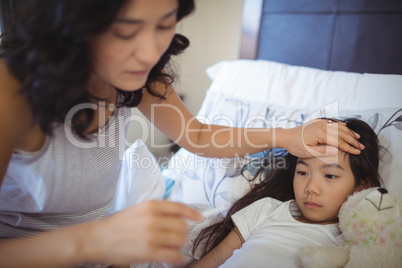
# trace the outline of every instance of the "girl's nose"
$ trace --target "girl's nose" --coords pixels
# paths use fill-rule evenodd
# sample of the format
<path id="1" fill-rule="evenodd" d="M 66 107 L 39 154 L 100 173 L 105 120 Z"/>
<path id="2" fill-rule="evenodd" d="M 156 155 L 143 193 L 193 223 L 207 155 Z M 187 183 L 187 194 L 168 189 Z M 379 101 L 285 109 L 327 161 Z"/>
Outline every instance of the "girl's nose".
<path id="1" fill-rule="evenodd" d="M 308 194 L 313 194 L 318 195 L 320 193 L 320 189 L 319 182 L 318 178 L 315 178 L 313 177 L 309 179 L 306 185 L 305 192 Z"/>

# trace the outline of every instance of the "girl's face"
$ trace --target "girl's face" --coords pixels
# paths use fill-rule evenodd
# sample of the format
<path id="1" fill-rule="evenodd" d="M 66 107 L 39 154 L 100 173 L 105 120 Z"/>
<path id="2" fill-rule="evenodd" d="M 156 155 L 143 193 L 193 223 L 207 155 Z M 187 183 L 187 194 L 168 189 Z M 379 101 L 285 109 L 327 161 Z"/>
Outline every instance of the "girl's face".
<path id="1" fill-rule="evenodd" d="M 126 91 L 132 91 L 143 87 L 151 70 L 159 60 L 162 55 L 168 48 L 174 36 L 177 22 L 178 0 L 129 0 L 123 7 L 117 16 L 115 21 L 106 32 L 96 38 L 91 44 L 93 56 L 95 76 L 110 85 Z"/>
<path id="2" fill-rule="evenodd" d="M 346 200 L 348 196 L 354 193 L 356 188 L 354 176 L 350 167 L 348 154 L 339 151 L 338 156 L 317 158 L 302 159 L 298 159 L 295 172 L 293 184 L 296 202 L 302 214 L 300 221 L 309 223 L 324 224 L 336 223 L 338 220 L 338 213 L 341 206 Z"/>

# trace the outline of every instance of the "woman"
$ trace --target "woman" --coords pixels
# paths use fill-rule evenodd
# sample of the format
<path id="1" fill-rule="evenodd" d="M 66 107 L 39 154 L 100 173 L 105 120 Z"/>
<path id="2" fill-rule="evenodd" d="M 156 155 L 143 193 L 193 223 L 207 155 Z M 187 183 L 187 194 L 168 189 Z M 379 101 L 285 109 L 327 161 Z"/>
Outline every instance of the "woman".
<path id="1" fill-rule="evenodd" d="M 0 216 L 1 237 L 6 239 L 0 243 L 0 267 L 55 267 L 76 265 L 87 262 L 100 262 L 108 264 L 124 264 L 151 261 L 180 262 L 182 256 L 177 252 L 186 240 L 186 219 L 199 220 L 200 214 L 182 205 L 169 202 L 145 202 L 104 219 L 112 202 L 118 176 L 131 107 L 135 106 L 172 140 L 188 150 L 206 156 L 225 157 L 257 152 L 271 147 L 284 147 L 297 156 L 311 156 L 313 151 L 336 153 L 337 149 L 327 145 L 338 145 L 339 149 L 357 154 L 362 147 L 345 125 L 337 124 L 328 129 L 327 121 L 319 120 L 307 126 L 287 130 L 277 129 L 238 131 L 225 127 L 205 125 L 196 120 L 186 108 L 171 86 L 174 76 L 168 73 L 168 63 L 172 55 L 178 54 L 188 46 L 188 39 L 175 33 L 176 23 L 195 8 L 192 0 L 85 0 L 31 0 L 25 4 L 15 31 L 5 34 L 1 43 L 0 74 L 0 180 Z M 230 141 L 237 141 L 231 146 L 226 145 Z"/>

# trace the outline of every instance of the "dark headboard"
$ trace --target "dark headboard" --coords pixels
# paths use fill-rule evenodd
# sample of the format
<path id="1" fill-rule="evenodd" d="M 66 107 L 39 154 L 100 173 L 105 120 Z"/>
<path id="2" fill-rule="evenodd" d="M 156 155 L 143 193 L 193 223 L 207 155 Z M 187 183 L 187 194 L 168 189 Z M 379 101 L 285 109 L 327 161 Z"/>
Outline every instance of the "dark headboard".
<path id="1" fill-rule="evenodd" d="M 12 23 L 13 9 L 13 2 L 8 0 L 0 0 L 0 34 L 4 33 L 6 30 L 10 28 Z"/>
<path id="2" fill-rule="evenodd" d="M 365 73 L 402 74 L 402 0 L 396 0 L 301 0 L 244 0 L 242 45 L 240 58 L 247 59 L 262 59 L 295 65 L 312 67 L 321 69 Z"/>

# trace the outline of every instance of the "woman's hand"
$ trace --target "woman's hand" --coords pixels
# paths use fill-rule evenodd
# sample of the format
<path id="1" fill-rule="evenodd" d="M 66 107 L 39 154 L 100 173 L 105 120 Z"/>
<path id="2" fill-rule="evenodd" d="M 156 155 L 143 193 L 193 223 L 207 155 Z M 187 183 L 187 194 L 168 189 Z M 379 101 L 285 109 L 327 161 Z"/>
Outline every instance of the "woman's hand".
<path id="1" fill-rule="evenodd" d="M 326 119 L 317 119 L 305 123 L 302 125 L 295 128 L 278 131 L 278 146 L 284 148 L 293 155 L 304 158 L 313 157 L 335 155 L 338 153 L 338 149 L 351 154 L 359 154 L 364 147 L 358 140 L 361 136 L 359 134 L 354 132 L 347 127 L 345 123 Z"/>
<path id="2" fill-rule="evenodd" d="M 125 264 L 145 262 L 166 262 L 174 264 L 179 264 L 183 261 L 183 257 L 179 250 L 185 243 L 187 239 L 187 225 L 186 220 L 200 221 L 202 217 L 199 213 L 182 204 L 165 201 L 149 201 L 129 208 L 98 222 L 94 223 L 94 227 L 88 240 L 89 244 L 86 249 L 89 254 L 94 261 L 99 261 L 110 264 Z"/>

